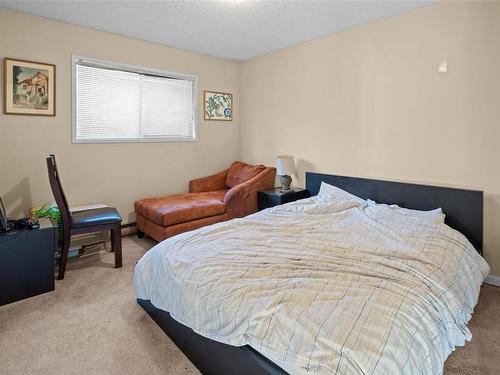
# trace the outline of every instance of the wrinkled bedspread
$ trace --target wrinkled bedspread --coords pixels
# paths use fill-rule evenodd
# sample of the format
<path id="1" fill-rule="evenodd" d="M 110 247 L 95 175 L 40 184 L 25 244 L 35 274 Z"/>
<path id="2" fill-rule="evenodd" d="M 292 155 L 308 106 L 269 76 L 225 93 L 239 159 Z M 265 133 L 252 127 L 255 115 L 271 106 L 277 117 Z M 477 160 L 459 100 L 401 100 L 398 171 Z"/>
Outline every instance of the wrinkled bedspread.
<path id="1" fill-rule="evenodd" d="M 478 298 L 480 286 L 489 271 L 488 265 L 462 234 L 441 223 L 430 223 L 382 205 L 361 204 L 355 201 L 331 201 L 322 195 L 311 198 L 272 208 L 244 218 L 216 224 L 170 238 L 153 247 L 137 264 L 134 279 L 137 298 L 149 300 L 158 308 L 169 312 L 174 319 L 206 337 L 235 346 L 249 345 L 265 356 L 293 373 L 349 374 L 442 374 L 445 359 L 454 349 L 472 338 L 467 325 Z"/>

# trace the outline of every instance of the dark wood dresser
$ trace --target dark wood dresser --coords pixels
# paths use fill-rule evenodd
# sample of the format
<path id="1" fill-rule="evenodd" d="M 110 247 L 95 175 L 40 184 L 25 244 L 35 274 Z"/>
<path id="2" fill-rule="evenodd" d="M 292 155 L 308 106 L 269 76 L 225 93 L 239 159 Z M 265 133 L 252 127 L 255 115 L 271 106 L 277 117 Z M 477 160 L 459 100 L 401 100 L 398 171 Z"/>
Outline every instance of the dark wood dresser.
<path id="1" fill-rule="evenodd" d="M 6 233 L 0 234 L 0 305 L 4 305 L 12 302 L 54 290 L 54 256 L 57 244 L 57 227 L 50 218 L 39 218 L 40 228 L 31 230 L 26 229 L 16 230 Z"/>

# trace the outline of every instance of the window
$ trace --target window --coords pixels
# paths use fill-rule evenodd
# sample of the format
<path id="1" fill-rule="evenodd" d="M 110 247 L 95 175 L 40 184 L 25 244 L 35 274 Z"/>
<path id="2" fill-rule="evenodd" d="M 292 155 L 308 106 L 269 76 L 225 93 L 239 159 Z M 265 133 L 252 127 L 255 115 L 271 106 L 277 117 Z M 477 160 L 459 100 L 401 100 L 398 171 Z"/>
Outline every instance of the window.
<path id="1" fill-rule="evenodd" d="M 73 143 L 140 142 L 166 142 L 193 141 L 197 138 L 196 115 L 196 105 L 197 81 L 196 77 L 174 73 L 153 70 L 73 56 Z"/>

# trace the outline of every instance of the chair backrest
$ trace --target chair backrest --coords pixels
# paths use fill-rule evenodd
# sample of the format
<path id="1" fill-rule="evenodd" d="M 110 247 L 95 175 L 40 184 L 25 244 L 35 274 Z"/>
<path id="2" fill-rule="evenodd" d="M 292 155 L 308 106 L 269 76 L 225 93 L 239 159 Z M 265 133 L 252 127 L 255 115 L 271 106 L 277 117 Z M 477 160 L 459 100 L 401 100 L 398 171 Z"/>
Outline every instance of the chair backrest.
<path id="1" fill-rule="evenodd" d="M 68 203 L 61 184 L 56 162 L 54 155 L 50 155 L 46 160 L 47 164 L 50 186 L 60 213 L 64 231 L 69 229 L 71 215 Z"/>

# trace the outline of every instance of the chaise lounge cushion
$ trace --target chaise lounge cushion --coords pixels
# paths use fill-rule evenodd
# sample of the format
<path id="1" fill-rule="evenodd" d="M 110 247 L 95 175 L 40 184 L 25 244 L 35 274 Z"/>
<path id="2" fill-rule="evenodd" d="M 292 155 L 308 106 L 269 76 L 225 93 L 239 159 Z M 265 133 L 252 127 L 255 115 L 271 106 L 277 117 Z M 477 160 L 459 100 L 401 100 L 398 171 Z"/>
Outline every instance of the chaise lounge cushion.
<path id="1" fill-rule="evenodd" d="M 151 221 L 159 225 L 168 226 L 208 217 L 219 215 L 225 213 L 226 207 L 223 201 L 227 190 L 221 190 L 219 191 L 214 191 L 195 193 L 179 194 L 168 196 L 140 200 L 135 203 L 135 210 L 137 214 L 147 218 Z"/>
<path id="2" fill-rule="evenodd" d="M 267 168 L 263 165 L 252 165 L 248 164 L 238 161 L 232 163 L 229 169 L 226 180 L 226 188 L 230 189 L 247 181 L 251 179 L 257 175 L 261 172 Z"/>

